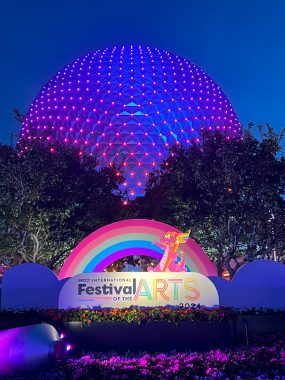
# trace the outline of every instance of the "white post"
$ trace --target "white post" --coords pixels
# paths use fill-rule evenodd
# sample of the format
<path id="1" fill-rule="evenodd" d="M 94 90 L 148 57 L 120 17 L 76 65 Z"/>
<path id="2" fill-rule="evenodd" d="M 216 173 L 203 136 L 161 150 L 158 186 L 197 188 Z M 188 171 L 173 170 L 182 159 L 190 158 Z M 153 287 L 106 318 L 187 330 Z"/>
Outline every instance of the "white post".
<path id="1" fill-rule="evenodd" d="M 272 232 L 274 245 L 273 250 L 273 257 L 274 261 L 277 261 L 277 256 L 275 242 L 274 230 L 274 226 L 272 224 Z M 271 216 L 272 223 L 274 223 L 275 217 L 274 213 L 272 211 Z"/>

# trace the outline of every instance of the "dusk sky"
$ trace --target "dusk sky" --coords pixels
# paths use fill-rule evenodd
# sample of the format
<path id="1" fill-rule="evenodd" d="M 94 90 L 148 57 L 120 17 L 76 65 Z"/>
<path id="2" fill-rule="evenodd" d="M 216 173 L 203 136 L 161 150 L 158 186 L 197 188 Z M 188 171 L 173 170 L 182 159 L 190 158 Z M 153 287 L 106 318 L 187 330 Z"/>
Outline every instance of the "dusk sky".
<path id="1" fill-rule="evenodd" d="M 23 0 L 1 0 L 0 7 L 1 76 L 0 121 L 0 143 L 9 143 L 11 133 L 18 133 L 21 126 L 14 120 L 13 107 L 25 114 L 42 86 L 61 68 L 75 59 L 92 51 L 117 44 L 143 44 L 168 50 L 188 59 L 203 69 L 223 90 L 233 105 L 242 124 L 246 125 L 252 120 L 256 125 L 268 123 L 278 131 L 285 127 L 284 115 L 285 103 L 284 89 L 285 85 L 285 0 L 171 0 L 116 1 L 88 0 L 51 0 L 47 1 Z"/>

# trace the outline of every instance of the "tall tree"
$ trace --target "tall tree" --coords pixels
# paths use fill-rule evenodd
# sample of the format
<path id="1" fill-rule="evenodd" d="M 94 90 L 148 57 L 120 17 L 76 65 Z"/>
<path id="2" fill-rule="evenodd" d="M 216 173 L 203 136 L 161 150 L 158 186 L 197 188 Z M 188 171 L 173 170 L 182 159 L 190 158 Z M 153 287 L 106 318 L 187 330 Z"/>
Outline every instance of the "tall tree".
<path id="1" fill-rule="evenodd" d="M 245 132 L 243 138 L 228 140 L 221 134 L 208 132 L 203 135 L 202 143 L 192 145 L 186 148 L 179 145 L 172 148 L 169 156 L 163 163 L 160 169 L 150 177 L 144 197 L 136 199 L 128 209 L 129 215 L 152 218 L 166 222 L 183 230 L 192 228 L 192 235 L 216 263 L 219 275 L 225 267 L 232 276 L 241 264 L 240 258 L 250 261 L 257 257 L 272 257 L 275 249 L 278 260 L 284 259 L 284 212 L 285 202 L 282 196 L 285 192 L 285 162 L 284 157 L 280 157 L 280 136 L 276 135 L 268 125 L 260 141 L 253 136 L 250 129 Z M 271 215 L 275 217 L 274 222 Z"/>
<path id="2" fill-rule="evenodd" d="M 98 168 L 98 160 L 93 157 L 81 155 L 77 149 L 60 144 L 46 145 L 36 142 L 28 145 L 19 155 L 18 150 L 5 146 L 0 146 L 0 254 L 3 262 L 7 264 L 23 262 L 39 262 L 54 268 L 59 265 L 74 246 L 84 237 L 99 227 L 117 220 L 121 219 L 123 195 L 119 189 L 119 185 L 123 180 L 121 173 L 118 169 L 110 167 Z"/>

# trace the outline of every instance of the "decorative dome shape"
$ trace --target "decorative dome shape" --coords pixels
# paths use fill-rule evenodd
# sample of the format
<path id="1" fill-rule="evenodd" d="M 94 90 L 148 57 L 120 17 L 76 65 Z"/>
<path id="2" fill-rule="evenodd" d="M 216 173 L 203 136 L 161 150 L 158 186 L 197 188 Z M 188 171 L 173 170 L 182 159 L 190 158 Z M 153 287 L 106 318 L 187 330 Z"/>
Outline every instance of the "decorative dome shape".
<path id="1" fill-rule="evenodd" d="M 83 154 L 98 154 L 102 166 L 111 165 L 122 165 L 126 179 L 125 187 L 129 188 L 129 196 L 142 195 L 149 173 L 156 168 L 167 155 L 169 147 L 175 144 L 190 144 L 193 139 L 199 140 L 200 132 L 205 129 L 223 131 L 227 139 L 240 134 L 240 126 L 237 116 L 230 103 L 220 88 L 205 72 L 189 61 L 176 55 L 160 49 L 134 45 L 114 47 L 98 50 L 76 60 L 57 73 L 41 90 L 31 106 L 23 123 L 20 140 L 59 141 L 79 146 Z"/>

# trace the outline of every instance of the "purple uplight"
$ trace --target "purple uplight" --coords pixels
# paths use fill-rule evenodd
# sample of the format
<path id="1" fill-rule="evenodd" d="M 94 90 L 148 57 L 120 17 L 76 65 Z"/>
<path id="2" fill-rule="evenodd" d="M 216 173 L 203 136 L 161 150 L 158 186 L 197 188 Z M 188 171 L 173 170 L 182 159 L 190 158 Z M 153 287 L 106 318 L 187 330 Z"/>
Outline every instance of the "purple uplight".
<path id="1" fill-rule="evenodd" d="M 66 345 L 66 350 L 67 352 L 71 350 L 72 348 L 73 347 L 69 344 Z"/>

